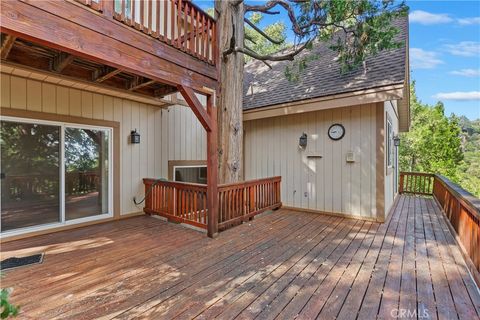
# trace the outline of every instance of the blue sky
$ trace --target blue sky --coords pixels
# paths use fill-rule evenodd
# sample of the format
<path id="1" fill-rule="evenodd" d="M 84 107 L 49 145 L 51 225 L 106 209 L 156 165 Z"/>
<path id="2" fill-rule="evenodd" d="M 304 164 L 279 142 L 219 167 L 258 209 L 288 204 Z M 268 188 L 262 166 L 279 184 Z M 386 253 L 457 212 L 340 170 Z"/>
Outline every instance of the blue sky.
<path id="1" fill-rule="evenodd" d="M 447 115 L 454 113 L 458 115 L 464 115 L 471 119 L 480 119 L 480 0 L 460 1 L 426 1 L 406 1 L 410 9 L 410 57 L 411 79 L 416 81 L 417 95 L 422 102 L 433 104 L 440 100 L 444 103 Z M 280 15 L 266 16 L 263 23 L 268 24 L 279 20 L 284 22 L 288 26 L 288 18 L 283 11 Z M 201 7 L 206 8 L 213 6 L 211 1 L 197 1 Z"/>

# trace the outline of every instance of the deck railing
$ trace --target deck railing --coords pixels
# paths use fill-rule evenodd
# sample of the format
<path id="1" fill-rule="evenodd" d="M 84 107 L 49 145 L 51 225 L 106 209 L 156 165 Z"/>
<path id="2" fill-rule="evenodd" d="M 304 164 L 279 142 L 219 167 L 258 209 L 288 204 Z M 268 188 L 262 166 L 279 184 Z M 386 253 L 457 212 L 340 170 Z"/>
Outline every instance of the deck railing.
<path id="1" fill-rule="evenodd" d="M 435 175 L 427 173 L 409 172 L 403 172 L 400 174 L 399 187 L 399 193 L 408 193 L 424 195 L 432 195 L 433 184 L 434 176 Z"/>
<path id="2" fill-rule="evenodd" d="M 240 224 L 248 220 L 254 216 L 266 210 L 278 208 L 281 206 L 280 189 L 281 177 L 278 176 L 270 178 L 260 179 L 229 184 L 220 185 L 218 189 L 219 191 L 219 230 L 225 230 L 232 226 Z"/>
<path id="3" fill-rule="evenodd" d="M 168 181 L 160 181 L 152 179 L 144 179 L 145 191 L 147 195 L 145 202 L 145 206 L 144 211 L 149 214 L 156 214 L 169 219 L 170 221 L 189 224 L 201 228 L 206 228 L 207 224 L 207 215 L 206 196 L 207 190 L 206 185 Z"/>
<path id="4" fill-rule="evenodd" d="M 216 20 L 190 1 L 184 0 L 116 0 L 114 7 L 114 18 L 119 21 L 133 28 L 189 54 L 210 64 L 215 65 L 217 48 L 216 39 Z M 86 0 L 79 0 L 91 4 L 93 2 Z"/>
<path id="5" fill-rule="evenodd" d="M 480 284 L 480 199 L 476 198 L 471 194 L 441 175 L 406 172 L 400 172 L 400 181 L 399 192 L 423 195 L 431 195 L 437 200 L 450 224 L 449 226 L 456 235 L 457 241 L 460 244 L 469 268 L 477 283 Z"/>
<path id="6" fill-rule="evenodd" d="M 156 214 L 175 222 L 184 223 L 205 229 L 207 228 L 207 186 L 203 184 L 198 184 L 168 181 L 161 181 L 153 179 L 144 179 L 146 198 L 144 211 L 149 214 Z M 219 185 L 218 190 L 219 207 L 218 222 L 220 231 L 248 220 L 258 214 L 270 209 L 281 207 L 280 190 L 281 177 L 274 177 L 231 184 Z"/>

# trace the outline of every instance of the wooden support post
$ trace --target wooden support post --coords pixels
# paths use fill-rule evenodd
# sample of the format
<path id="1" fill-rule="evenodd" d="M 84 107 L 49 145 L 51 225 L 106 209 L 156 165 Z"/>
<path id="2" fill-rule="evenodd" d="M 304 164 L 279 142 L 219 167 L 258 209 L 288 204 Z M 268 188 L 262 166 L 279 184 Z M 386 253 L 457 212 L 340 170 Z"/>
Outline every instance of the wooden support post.
<path id="1" fill-rule="evenodd" d="M 207 98 L 207 112 L 210 119 L 211 130 L 207 132 L 207 206 L 208 218 L 207 233 L 209 237 L 214 238 L 218 233 L 218 156 L 217 149 L 218 151 L 217 128 L 217 113 L 216 108 L 213 104 L 214 96 L 210 94 Z"/>
<path id="2" fill-rule="evenodd" d="M 207 94 L 207 110 L 203 107 L 191 88 L 181 85 L 176 86 L 204 128 L 207 132 L 207 191 L 206 195 L 207 199 L 207 214 L 208 218 L 207 225 L 207 235 L 212 238 L 218 234 L 218 150 L 217 123 L 217 110 L 213 103 L 215 98 L 213 94 Z"/>

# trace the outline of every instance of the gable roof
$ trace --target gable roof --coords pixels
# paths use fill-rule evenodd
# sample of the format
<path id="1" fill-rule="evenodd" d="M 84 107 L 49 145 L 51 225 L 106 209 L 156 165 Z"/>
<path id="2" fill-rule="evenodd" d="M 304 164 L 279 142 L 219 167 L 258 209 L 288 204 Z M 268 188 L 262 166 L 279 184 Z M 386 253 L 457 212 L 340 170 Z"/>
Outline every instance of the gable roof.
<path id="1" fill-rule="evenodd" d="M 406 83 L 406 71 L 408 43 L 408 17 L 403 17 L 396 20 L 393 24 L 400 30 L 396 38 L 400 41 L 405 41 L 406 45 L 396 49 L 382 51 L 374 56 L 368 57 L 365 62 L 366 69 L 361 66 L 347 73 L 342 73 L 340 64 L 336 59 L 337 54 L 329 48 L 329 43 L 316 43 L 311 51 L 305 51 L 300 54 L 304 55 L 314 53 L 319 57 L 307 63 L 307 67 L 302 73 L 298 82 L 289 81 L 285 75 L 285 67 L 294 62 L 290 61 L 273 62 L 270 70 L 262 61 L 254 61 L 246 65 L 244 70 L 244 100 L 243 107 L 245 111 L 298 101 L 382 87 Z"/>

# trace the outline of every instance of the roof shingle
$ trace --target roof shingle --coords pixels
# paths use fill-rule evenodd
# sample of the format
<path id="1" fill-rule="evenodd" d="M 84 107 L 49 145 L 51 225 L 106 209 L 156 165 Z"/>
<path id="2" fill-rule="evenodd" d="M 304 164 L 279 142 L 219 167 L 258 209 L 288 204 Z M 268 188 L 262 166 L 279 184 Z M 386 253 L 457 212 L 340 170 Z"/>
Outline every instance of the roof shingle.
<path id="1" fill-rule="evenodd" d="M 347 73 L 342 73 L 340 64 L 336 59 L 337 54 L 329 48 L 327 43 L 317 43 L 311 51 L 319 56 L 308 63 L 306 68 L 302 73 L 298 82 L 289 81 L 285 75 L 285 68 L 291 61 L 273 62 L 271 70 L 260 61 L 254 61 L 245 65 L 244 78 L 244 102 L 243 109 L 247 110 L 302 100 L 327 96 L 389 85 L 405 83 L 406 46 L 397 49 L 387 50 L 366 59 L 365 64 L 366 68 L 360 67 Z M 408 17 L 395 20 L 395 25 L 401 30 L 397 36 L 400 41 L 405 41 L 407 34 Z M 301 54 L 310 54 L 311 52 L 305 51 Z"/>

